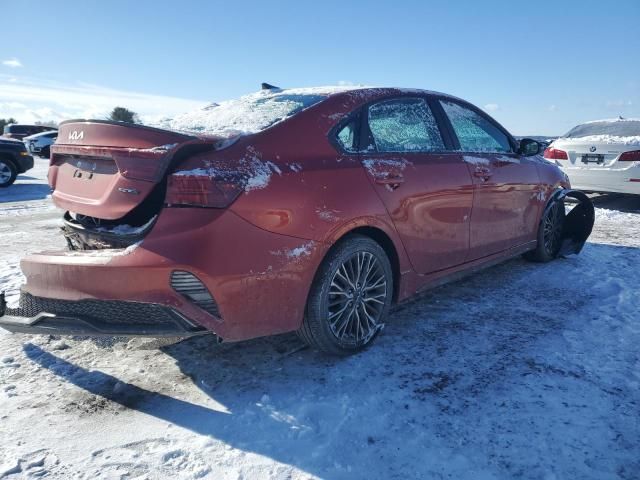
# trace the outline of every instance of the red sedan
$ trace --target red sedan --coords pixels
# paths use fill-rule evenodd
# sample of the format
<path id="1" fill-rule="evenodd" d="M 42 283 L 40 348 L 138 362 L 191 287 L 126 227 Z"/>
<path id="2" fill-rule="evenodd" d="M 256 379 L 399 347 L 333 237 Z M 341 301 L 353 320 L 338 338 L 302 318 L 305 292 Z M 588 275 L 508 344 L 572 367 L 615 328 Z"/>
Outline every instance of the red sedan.
<path id="1" fill-rule="evenodd" d="M 100 121 L 72 121 L 61 124 L 57 142 L 52 146 L 49 179 L 54 203 L 65 210 L 64 229 L 69 251 L 34 254 L 21 261 L 26 280 L 17 308 L 10 308 L 0 298 L 0 326 L 14 332 L 103 335 L 194 335 L 213 332 L 224 342 L 293 331 L 315 348 L 338 355 L 358 351 L 371 343 L 388 319 L 391 305 L 467 272 L 522 254 L 537 262 L 580 251 L 593 227 L 594 214 L 590 199 L 570 189 L 567 177 L 553 164 L 539 157 L 540 145 L 531 139 L 517 141 L 489 115 L 461 99 L 434 92 L 388 88 L 344 89 L 279 89 L 265 84 L 263 91 L 166 121 L 163 129 Z M 564 198 L 577 199 L 576 206 L 566 215 Z"/>

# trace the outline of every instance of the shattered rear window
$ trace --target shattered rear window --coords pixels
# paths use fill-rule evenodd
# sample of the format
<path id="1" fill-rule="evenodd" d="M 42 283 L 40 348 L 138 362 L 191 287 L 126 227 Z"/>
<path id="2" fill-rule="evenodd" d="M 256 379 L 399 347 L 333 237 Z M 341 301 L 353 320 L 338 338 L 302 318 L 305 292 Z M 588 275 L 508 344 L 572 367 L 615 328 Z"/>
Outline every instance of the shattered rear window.
<path id="1" fill-rule="evenodd" d="M 277 123 L 293 116 L 302 110 L 318 103 L 326 98 L 328 93 L 311 89 L 291 89 L 287 90 L 266 90 L 243 96 L 238 99 L 211 104 L 199 110 L 161 121 L 158 127 L 193 134 L 201 134 L 227 136 L 232 135 L 257 133 Z"/>

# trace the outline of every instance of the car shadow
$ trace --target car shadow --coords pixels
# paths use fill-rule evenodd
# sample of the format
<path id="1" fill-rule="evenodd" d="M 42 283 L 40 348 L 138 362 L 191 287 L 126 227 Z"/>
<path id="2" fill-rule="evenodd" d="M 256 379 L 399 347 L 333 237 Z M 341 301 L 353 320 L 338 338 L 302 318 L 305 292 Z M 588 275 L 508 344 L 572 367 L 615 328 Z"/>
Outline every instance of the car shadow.
<path id="1" fill-rule="evenodd" d="M 10 202 L 25 201 L 43 199 L 49 196 L 51 192 L 49 185 L 40 183 L 21 183 L 22 177 L 19 177 L 14 184 L 8 187 L 0 189 L 0 203 Z"/>
<path id="2" fill-rule="evenodd" d="M 217 344 L 212 336 L 197 337 L 161 348 L 203 393 L 226 408 L 227 414 L 162 393 L 151 392 L 128 382 L 114 389 L 122 380 L 100 371 L 83 369 L 36 346 L 25 344 L 24 353 L 35 363 L 92 394 L 219 441 L 237 449 L 262 455 L 323 478 L 421 478 L 445 475 L 443 469 L 460 479 L 482 462 L 494 469 L 491 476 L 508 476 L 526 467 L 535 478 L 546 466 L 534 467 L 523 458 L 532 431 L 544 430 L 549 465 L 575 463 L 613 453 L 618 446 L 595 441 L 591 444 L 584 438 L 617 438 L 608 431 L 591 428 L 605 417 L 615 426 L 620 405 L 632 409 L 628 384 L 613 385 L 606 372 L 587 372 L 580 361 L 594 352 L 577 352 L 574 363 L 564 350 L 565 335 L 578 336 L 599 313 L 605 295 L 596 282 L 613 265 L 640 265 L 640 249 L 588 243 L 582 255 L 539 265 L 516 259 L 428 292 L 418 298 L 398 306 L 392 313 L 391 324 L 373 347 L 355 356 L 343 358 L 328 357 L 302 346 L 294 335 L 284 335 L 233 344 Z M 623 432 L 630 446 L 640 439 L 640 435 L 630 430 Z M 572 449 L 580 453 L 563 463 L 561 456 Z M 564 419 L 581 415 L 581 421 L 569 425 Z"/>
<path id="3" fill-rule="evenodd" d="M 640 195 L 607 194 L 596 195 L 590 198 L 596 208 L 601 208 L 609 210 L 615 210 L 627 213 L 640 213 Z"/>

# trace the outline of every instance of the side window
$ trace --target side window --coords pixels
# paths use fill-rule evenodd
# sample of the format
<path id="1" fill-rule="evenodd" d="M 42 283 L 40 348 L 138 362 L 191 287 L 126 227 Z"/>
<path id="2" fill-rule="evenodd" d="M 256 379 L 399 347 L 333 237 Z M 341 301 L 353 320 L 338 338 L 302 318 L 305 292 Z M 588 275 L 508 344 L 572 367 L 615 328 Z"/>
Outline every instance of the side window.
<path id="1" fill-rule="evenodd" d="M 345 151 L 349 152 L 353 152 L 356 150 L 355 139 L 355 132 L 357 124 L 356 120 L 354 118 L 342 128 L 337 134 L 337 139 L 338 143 L 342 146 Z"/>
<path id="2" fill-rule="evenodd" d="M 507 136 L 496 126 L 488 120 L 474 111 L 453 102 L 445 101 L 441 100 L 440 102 L 452 125 L 454 131 L 459 141 L 461 150 L 469 152 L 493 152 L 508 153 L 513 151 Z"/>
<path id="3" fill-rule="evenodd" d="M 368 123 L 377 152 L 428 152 L 444 150 L 444 144 L 436 121 L 425 99 L 408 98 L 384 101 L 370 106 L 368 110 Z"/>

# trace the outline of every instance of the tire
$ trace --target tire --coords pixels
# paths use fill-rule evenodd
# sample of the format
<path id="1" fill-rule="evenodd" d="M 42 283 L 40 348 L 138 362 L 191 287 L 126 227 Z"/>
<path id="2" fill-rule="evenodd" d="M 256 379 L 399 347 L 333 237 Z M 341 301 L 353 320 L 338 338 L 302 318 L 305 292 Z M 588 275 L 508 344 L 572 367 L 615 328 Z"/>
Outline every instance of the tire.
<path id="1" fill-rule="evenodd" d="M 50 158 L 50 146 L 46 146 L 40 151 L 39 156 L 43 158 L 48 159 Z"/>
<path id="2" fill-rule="evenodd" d="M 327 255 L 317 273 L 311 288 L 302 325 L 298 333 L 299 337 L 313 348 L 329 354 L 338 355 L 348 355 L 361 351 L 371 344 L 383 327 L 391 305 L 394 288 L 392 268 L 388 257 L 380 245 L 368 237 L 357 235 L 351 235 L 338 242 Z"/>
<path id="3" fill-rule="evenodd" d="M 565 208 L 564 201 L 560 200 L 552 200 L 545 210 L 538 229 L 536 249 L 524 254 L 524 258 L 530 261 L 541 263 L 549 262 L 557 257 L 562 245 L 565 214 Z"/>
<path id="4" fill-rule="evenodd" d="M 0 157 L 0 188 L 5 188 L 11 186 L 15 182 L 17 175 L 17 170 L 14 164 L 10 161 Z"/>

